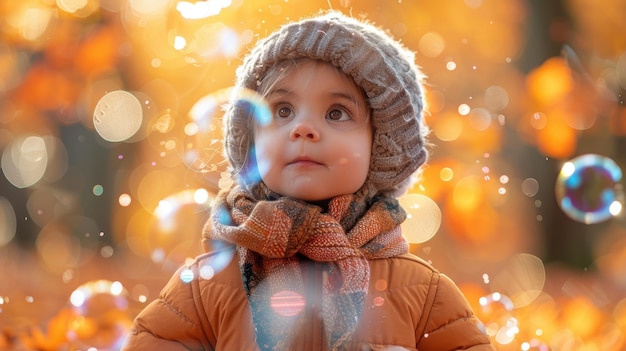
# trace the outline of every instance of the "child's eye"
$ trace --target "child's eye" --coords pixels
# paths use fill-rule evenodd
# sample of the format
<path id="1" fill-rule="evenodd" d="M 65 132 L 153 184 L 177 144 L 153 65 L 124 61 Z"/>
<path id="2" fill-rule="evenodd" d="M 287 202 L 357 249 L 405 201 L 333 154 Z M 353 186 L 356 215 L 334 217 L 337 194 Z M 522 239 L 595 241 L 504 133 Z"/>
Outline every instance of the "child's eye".
<path id="1" fill-rule="evenodd" d="M 335 108 L 335 109 L 330 110 L 328 113 L 327 118 L 333 121 L 342 121 L 349 120 L 350 118 L 349 114 L 345 111 L 344 110 Z"/>
<path id="2" fill-rule="evenodd" d="M 287 106 L 281 106 L 277 108 L 275 113 L 278 118 L 288 118 L 293 116 L 293 112 L 291 108 Z"/>

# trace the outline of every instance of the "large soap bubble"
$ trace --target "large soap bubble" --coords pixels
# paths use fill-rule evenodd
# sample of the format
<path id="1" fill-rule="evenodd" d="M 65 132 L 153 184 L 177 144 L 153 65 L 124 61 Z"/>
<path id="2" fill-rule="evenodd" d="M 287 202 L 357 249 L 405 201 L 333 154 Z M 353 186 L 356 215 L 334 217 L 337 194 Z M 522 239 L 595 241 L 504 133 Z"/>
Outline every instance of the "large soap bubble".
<path id="1" fill-rule="evenodd" d="M 597 223 L 608 219 L 620 213 L 622 208 L 620 187 L 619 182 L 622 176 L 622 172 L 619 166 L 610 158 L 594 154 L 585 154 L 564 163 L 556 182 L 555 190 L 558 203 L 561 208 L 568 216 L 577 221 L 587 224 Z"/>
<path id="2" fill-rule="evenodd" d="M 271 122 L 272 114 L 268 105 L 264 98 L 256 92 L 248 89 L 226 88 L 207 95 L 199 99 L 192 107 L 189 112 L 190 121 L 185 126 L 186 141 L 183 161 L 192 169 L 199 172 L 219 174 L 226 171 L 226 165 L 223 159 L 223 142 L 224 114 L 231 104 L 235 104 L 238 108 L 246 110 L 258 125 L 266 125 Z M 241 170 L 239 176 L 252 182 L 258 181 L 256 172 Z"/>

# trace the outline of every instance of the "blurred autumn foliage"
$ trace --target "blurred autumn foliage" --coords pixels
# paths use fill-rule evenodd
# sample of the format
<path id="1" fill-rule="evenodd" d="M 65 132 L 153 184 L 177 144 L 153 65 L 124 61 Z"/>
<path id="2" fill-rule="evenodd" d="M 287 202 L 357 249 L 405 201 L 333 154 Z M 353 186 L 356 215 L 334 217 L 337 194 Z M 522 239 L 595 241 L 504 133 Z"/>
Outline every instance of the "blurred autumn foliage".
<path id="1" fill-rule="evenodd" d="M 225 180 L 220 141 L 219 108 L 244 54 L 255 42 L 285 22 L 331 8 L 375 22 L 412 49 L 427 78 L 427 122 L 431 129 L 432 156 L 420 181 L 405 200 L 412 218 L 404 232 L 420 232 L 411 249 L 458 282 L 500 350 L 560 350 L 609 351 L 626 349 L 626 232 L 621 212 L 606 221 L 583 223 L 572 218 L 554 191 L 562 165 L 580 155 L 595 154 L 612 160 L 621 170 L 626 163 L 626 110 L 624 103 L 626 77 L 626 0 L 516 0 L 370 1 L 232 0 L 183 1 L 167 0 L 0 0 L 0 143 L 2 174 L 0 178 L 0 350 L 39 350 L 118 349 L 134 315 L 155 296 L 175 269 L 200 251 L 199 233 L 213 195 Z M 196 133 L 201 123 L 190 118 L 190 110 L 208 96 L 216 108 L 207 113 L 203 133 Z M 130 99 L 127 105 L 114 106 L 110 93 Z M 610 192 L 623 204 L 621 180 Z M 598 196 L 594 189 L 583 189 L 588 197 Z"/>

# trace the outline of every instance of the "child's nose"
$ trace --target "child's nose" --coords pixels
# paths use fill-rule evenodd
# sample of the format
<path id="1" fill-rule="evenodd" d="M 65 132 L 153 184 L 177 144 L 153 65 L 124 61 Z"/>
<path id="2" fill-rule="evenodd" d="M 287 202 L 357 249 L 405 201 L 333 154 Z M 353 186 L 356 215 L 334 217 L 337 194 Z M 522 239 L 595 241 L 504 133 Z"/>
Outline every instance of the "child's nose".
<path id="1" fill-rule="evenodd" d="M 303 138 L 310 141 L 315 141 L 319 140 L 319 133 L 313 125 L 308 122 L 300 122 L 295 125 L 292 130 L 290 134 L 290 139 L 295 140 Z"/>

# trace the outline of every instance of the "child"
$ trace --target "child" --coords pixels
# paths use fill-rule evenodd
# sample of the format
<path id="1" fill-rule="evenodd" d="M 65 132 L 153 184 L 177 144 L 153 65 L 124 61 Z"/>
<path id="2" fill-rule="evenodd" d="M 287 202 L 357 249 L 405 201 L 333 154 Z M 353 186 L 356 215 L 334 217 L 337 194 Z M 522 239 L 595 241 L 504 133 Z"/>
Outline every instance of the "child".
<path id="1" fill-rule="evenodd" d="M 333 12 L 287 25 L 257 44 L 237 71 L 237 88 L 254 90 L 266 99 L 272 113 L 271 121 L 255 121 L 252 106 L 234 100 L 225 117 L 225 149 L 236 184 L 219 193 L 202 236 L 207 252 L 188 266 L 180 269 L 158 297 L 139 314 L 123 350 L 495 350 L 455 283 L 409 252 L 399 226 L 406 216 L 396 199 L 410 187 L 415 173 L 428 157 L 424 144 L 426 129 L 422 122 L 423 98 L 420 73 L 410 52 L 373 25 Z"/>

